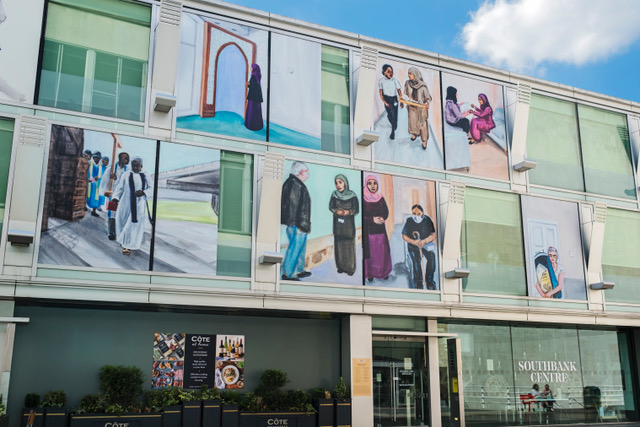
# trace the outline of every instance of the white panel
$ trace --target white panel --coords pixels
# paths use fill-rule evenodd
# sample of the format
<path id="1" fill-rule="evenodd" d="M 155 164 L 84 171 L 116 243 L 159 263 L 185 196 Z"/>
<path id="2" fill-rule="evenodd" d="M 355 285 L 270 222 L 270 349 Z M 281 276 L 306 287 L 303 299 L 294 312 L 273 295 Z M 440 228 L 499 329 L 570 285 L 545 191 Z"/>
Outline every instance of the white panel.
<path id="1" fill-rule="evenodd" d="M 350 331 L 350 367 L 353 358 L 369 359 L 372 364 L 372 322 L 370 316 L 360 315 L 351 315 L 349 323 Z M 349 381 L 351 385 L 352 405 L 352 427 L 368 427 L 373 426 L 373 392 L 368 396 L 353 396 L 353 374 L 351 373 Z"/>

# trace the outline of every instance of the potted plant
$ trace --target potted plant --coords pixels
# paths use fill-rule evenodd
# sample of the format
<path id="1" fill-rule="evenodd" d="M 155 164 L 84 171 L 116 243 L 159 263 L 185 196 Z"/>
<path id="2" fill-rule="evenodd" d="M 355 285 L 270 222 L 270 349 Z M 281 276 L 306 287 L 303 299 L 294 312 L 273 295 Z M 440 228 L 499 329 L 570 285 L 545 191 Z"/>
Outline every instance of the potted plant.
<path id="1" fill-rule="evenodd" d="M 281 390 L 289 381 L 287 374 L 283 371 L 271 369 L 264 372 L 260 378 L 260 383 L 254 392 L 246 395 L 245 406 L 252 412 L 240 412 L 240 427 L 256 427 L 266 425 L 294 425 L 298 427 L 316 427 L 316 415 L 307 392 L 300 390 Z"/>
<path id="2" fill-rule="evenodd" d="M 162 412 L 162 427 L 181 427 L 182 423 L 182 405 L 180 399 L 180 389 L 173 387 L 169 388 L 167 388 L 148 390 L 145 394 L 144 398 L 145 406 L 145 410 L 151 412 Z"/>
<path id="3" fill-rule="evenodd" d="M 242 395 L 235 391 L 225 391 L 221 393 L 222 404 L 221 413 L 221 427 L 238 427 L 240 424 L 240 405 L 246 401 L 246 395 L 244 401 Z"/>
<path id="4" fill-rule="evenodd" d="M 47 393 L 43 396 L 42 405 L 45 409 L 44 424 L 45 427 L 66 427 L 68 424 L 68 412 L 66 408 L 67 398 L 63 390 L 47 391 Z"/>
<path id="5" fill-rule="evenodd" d="M 340 426 L 351 426 L 351 402 L 349 389 L 343 377 L 340 377 L 333 390 L 333 395 L 335 398 L 335 425 Z"/>
<path id="6" fill-rule="evenodd" d="M 25 427 L 29 422 L 35 427 L 43 427 L 44 423 L 44 411 L 41 407 L 41 399 L 39 394 L 35 393 L 28 393 L 25 397 L 24 401 L 24 405 L 22 413 L 21 427 Z"/>
<path id="7" fill-rule="evenodd" d="M 3 395 L 1 393 L 0 396 L 0 427 L 8 427 L 9 425 L 9 418 L 7 414 L 6 413 L 6 407 L 4 403 Z"/>
<path id="8" fill-rule="evenodd" d="M 202 402 L 197 391 L 184 390 L 180 389 L 179 393 L 180 399 L 182 402 L 182 427 L 200 427 L 202 414 Z"/>
<path id="9" fill-rule="evenodd" d="M 312 393 L 314 407 L 317 412 L 318 422 L 318 426 L 334 426 L 334 401 L 332 398 L 330 391 L 322 388 L 316 388 L 311 390 L 311 395 Z"/>
<path id="10" fill-rule="evenodd" d="M 215 388 L 211 389 L 206 385 L 201 385 L 202 413 L 202 427 L 220 427 L 221 419 L 221 403 L 219 391 Z"/>

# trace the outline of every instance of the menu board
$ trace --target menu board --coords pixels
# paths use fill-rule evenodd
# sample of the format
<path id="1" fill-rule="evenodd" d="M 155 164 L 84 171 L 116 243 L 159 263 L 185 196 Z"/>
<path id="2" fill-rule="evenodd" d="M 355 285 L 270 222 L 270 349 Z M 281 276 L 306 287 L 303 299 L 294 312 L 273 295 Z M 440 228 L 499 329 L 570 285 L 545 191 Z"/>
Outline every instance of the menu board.
<path id="1" fill-rule="evenodd" d="M 152 388 L 156 389 L 161 388 L 176 387 L 188 389 L 198 389 L 204 384 L 211 388 L 226 389 L 244 389 L 244 369 L 245 337 L 240 335 L 217 335 L 174 333 L 161 333 L 155 332 L 154 337 L 152 381 Z"/>

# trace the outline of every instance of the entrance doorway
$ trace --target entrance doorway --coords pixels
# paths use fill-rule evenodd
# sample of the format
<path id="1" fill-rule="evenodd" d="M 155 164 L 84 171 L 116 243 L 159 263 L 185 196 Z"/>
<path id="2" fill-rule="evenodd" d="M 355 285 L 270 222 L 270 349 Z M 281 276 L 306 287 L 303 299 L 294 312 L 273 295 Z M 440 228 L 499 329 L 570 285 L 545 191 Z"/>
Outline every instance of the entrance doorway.
<path id="1" fill-rule="evenodd" d="M 428 358 L 426 337 L 396 336 L 373 336 L 373 381 L 374 427 L 417 426 L 429 426 L 430 421 L 429 401 Z"/>

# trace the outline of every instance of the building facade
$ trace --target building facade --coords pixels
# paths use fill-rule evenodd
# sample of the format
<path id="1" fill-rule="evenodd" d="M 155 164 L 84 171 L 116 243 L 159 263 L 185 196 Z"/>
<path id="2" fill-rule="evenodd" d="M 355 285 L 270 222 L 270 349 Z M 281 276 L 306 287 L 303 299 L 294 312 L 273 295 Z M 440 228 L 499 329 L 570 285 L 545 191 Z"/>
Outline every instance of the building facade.
<path id="1" fill-rule="evenodd" d="M 16 426 L 25 395 L 63 388 L 74 407 L 84 395 L 98 391 L 98 369 L 105 364 L 139 366 L 148 376 L 148 387 L 213 387 L 251 392 L 265 368 L 283 369 L 290 375 L 292 388 L 331 387 L 341 375 L 351 387 L 353 426 L 431 425 L 505 426 L 521 424 L 530 409 L 521 401 L 535 386 L 552 388 L 554 411 L 536 411 L 539 422 L 571 423 L 638 420 L 640 327 L 640 208 L 638 196 L 638 160 L 640 148 L 640 104 L 253 10 L 209 0 L 0 0 L 5 19 L 0 22 L 0 221 L 1 392 Z M 215 339 L 216 355 L 200 372 L 192 361 L 197 336 Z M 234 372 L 234 380 L 217 382 L 215 369 Z"/>

